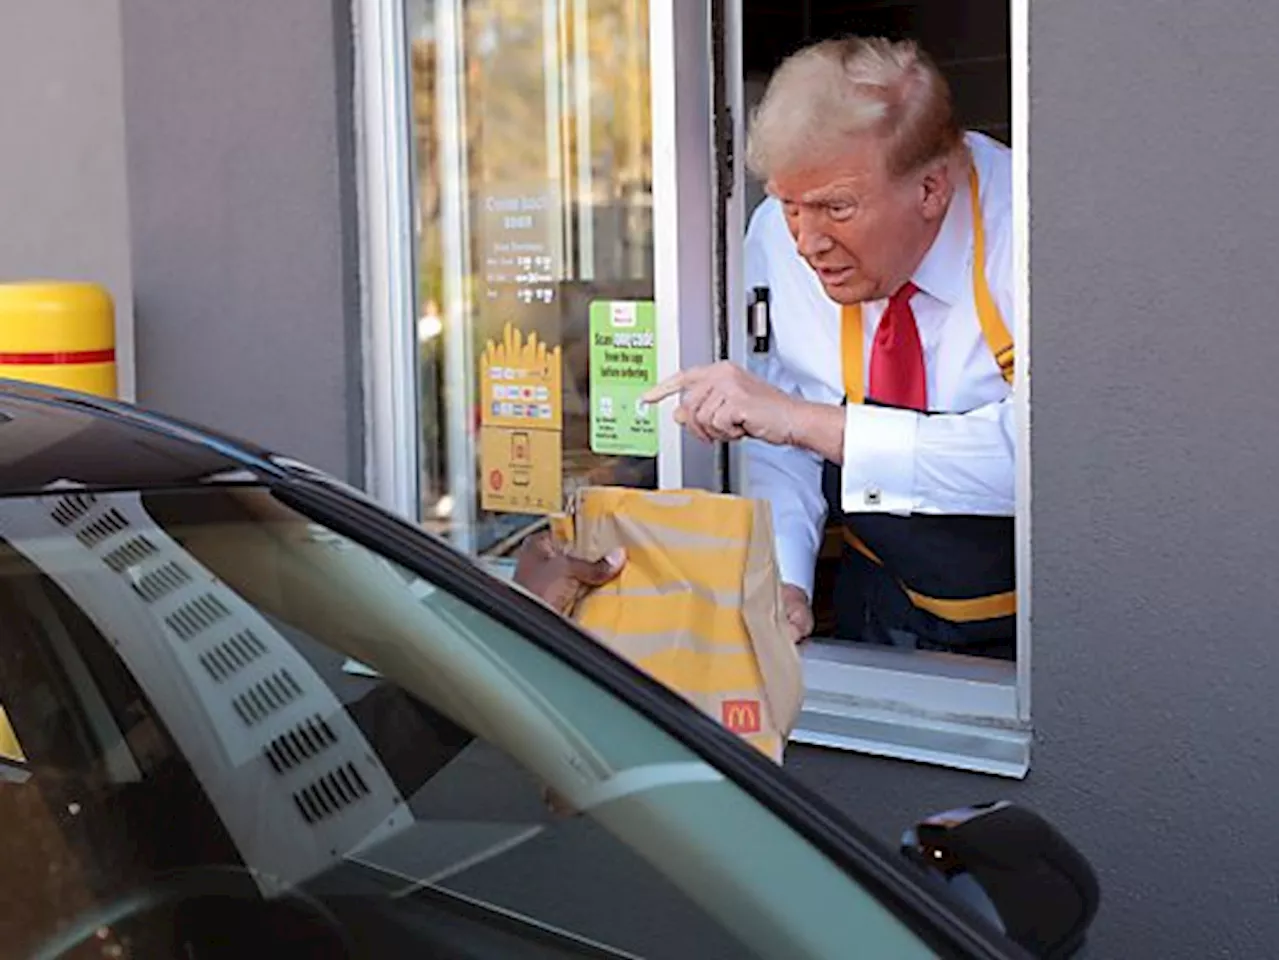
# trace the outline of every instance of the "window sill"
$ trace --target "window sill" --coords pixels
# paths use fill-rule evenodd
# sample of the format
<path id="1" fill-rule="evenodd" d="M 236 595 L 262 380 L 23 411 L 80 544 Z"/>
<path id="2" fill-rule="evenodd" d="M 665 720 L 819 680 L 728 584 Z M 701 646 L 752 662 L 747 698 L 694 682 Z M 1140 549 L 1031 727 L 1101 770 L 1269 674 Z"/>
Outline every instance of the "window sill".
<path id="1" fill-rule="evenodd" d="M 816 638 L 806 644 L 803 651 L 806 699 L 791 740 L 795 742 L 1021 779 L 1030 767 L 1031 726 L 1019 718 L 1014 664 L 952 655 L 860 647 Z"/>

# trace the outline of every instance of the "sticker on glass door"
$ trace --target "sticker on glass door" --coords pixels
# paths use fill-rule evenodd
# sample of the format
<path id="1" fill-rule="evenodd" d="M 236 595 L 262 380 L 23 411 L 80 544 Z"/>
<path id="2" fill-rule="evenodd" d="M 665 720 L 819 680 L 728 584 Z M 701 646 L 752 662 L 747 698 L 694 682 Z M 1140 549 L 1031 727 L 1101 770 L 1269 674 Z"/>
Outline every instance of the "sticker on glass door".
<path id="1" fill-rule="evenodd" d="M 590 443 L 593 453 L 609 455 L 654 457 L 658 450 L 656 411 L 640 399 L 646 390 L 656 383 L 655 307 L 653 301 L 593 301 L 590 307 L 590 331 L 589 386 L 591 402 Z"/>
<path id="2" fill-rule="evenodd" d="M 481 506 L 486 511 L 547 514 L 562 508 L 562 387 L 561 348 L 540 342 L 536 333 L 525 334 L 508 323 L 499 342 L 489 340 L 481 354 L 479 376 L 481 396 L 480 460 L 482 477 Z"/>

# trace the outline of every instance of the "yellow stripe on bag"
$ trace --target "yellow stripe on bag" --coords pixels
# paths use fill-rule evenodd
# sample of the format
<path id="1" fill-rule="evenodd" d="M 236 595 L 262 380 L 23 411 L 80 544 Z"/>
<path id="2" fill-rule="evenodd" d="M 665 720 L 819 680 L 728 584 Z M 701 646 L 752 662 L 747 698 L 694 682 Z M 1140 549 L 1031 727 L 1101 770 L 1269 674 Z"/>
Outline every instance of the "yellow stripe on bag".
<path id="1" fill-rule="evenodd" d="M 577 618 L 580 624 L 588 629 L 599 631 L 609 630 L 619 635 L 669 634 L 688 630 L 691 624 L 696 624 L 699 640 L 711 645 L 742 646 L 743 620 L 739 609 L 720 606 L 704 598 L 686 593 L 629 597 L 627 588 L 612 590 L 606 587 L 589 596 L 581 603 Z M 620 630 L 616 621 L 619 609 L 625 609 L 626 616 Z"/>
<path id="2" fill-rule="evenodd" d="M 553 539 L 565 544 L 571 544 L 574 539 L 574 522 L 572 517 L 564 514 L 555 514 L 548 517 L 549 527 Z"/>
<path id="3" fill-rule="evenodd" d="M 774 755 L 781 752 L 782 746 L 782 738 L 776 734 L 757 734 L 755 735 L 740 735 L 746 742 L 768 755 Z"/>
<path id="4" fill-rule="evenodd" d="M 676 584 L 692 581 L 707 590 L 739 593 L 741 588 L 743 546 L 736 556 L 722 548 L 718 551 L 712 550 L 681 548 L 669 548 L 630 552 L 620 585 L 625 589 L 660 589 Z"/>
<path id="5" fill-rule="evenodd" d="M 759 688 L 763 681 L 753 652 L 745 648 L 738 653 L 708 654 L 686 649 L 668 648 L 659 653 L 637 659 L 635 664 L 661 682 L 691 694 L 704 694 L 719 693 L 727 689 Z"/>
<path id="6" fill-rule="evenodd" d="M 652 527 L 664 527 L 681 532 L 713 529 L 720 537 L 740 539 L 744 545 L 750 534 L 751 516 L 736 499 L 706 494 L 705 490 L 696 498 L 698 517 L 696 526 L 689 521 L 688 507 L 695 502 L 695 491 L 670 490 L 659 492 L 608 488 L 594 491 L 581 505 L 582 517 L 596 522 L 616 514 L 623 514 L 630 520 Z"/>

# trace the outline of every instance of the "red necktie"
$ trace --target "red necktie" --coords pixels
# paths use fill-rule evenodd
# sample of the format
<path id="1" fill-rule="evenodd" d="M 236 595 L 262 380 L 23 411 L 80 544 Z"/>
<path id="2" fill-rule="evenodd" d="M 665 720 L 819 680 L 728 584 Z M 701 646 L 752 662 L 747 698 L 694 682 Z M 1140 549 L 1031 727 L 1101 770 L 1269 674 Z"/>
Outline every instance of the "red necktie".
<path id="1" fill-rule="evenodd" d="M 919 289 L 909 281 L 890 298 L 876 330 L 870 363 L 868 397 L 883 404 L 921 411 L 927 410 L 924 357 L 915 317 L 910 305 L 910 299 Z"/>

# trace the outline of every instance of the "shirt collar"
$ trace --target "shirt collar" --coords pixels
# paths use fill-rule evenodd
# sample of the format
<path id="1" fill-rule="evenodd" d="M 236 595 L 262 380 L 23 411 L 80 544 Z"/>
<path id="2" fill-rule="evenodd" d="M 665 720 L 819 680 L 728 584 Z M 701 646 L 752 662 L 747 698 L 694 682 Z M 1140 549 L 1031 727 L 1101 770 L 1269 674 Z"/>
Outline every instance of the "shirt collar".
<path id="1" fill-rule="evenodd" d="M 966 295 L 969 272 L 969 200 L 967 183 L 962 183 L 954 193 L 937 236 L 912 276 L 912 282 L 922 291 L 949 306 L 962 302 Z"/>

